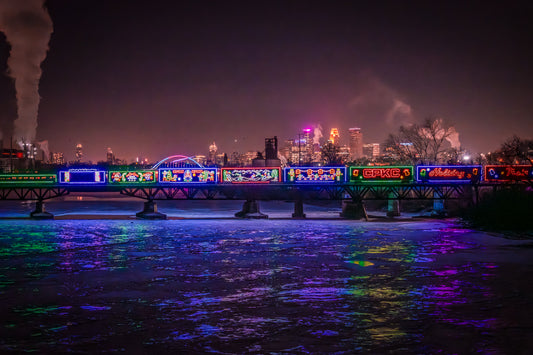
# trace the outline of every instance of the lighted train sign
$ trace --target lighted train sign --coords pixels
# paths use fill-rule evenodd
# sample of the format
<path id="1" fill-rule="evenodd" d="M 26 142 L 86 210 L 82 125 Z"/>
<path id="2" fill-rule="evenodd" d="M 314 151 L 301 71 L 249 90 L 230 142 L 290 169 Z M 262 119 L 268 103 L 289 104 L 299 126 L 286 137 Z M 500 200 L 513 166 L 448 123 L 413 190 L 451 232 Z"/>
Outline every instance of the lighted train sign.
<path id="1" fill-rule="evenodd" d="M 158 172 L 154 170 L 147 171 L 109 171 L 109 183 L 114 184 L 142 183 L 153 183 L 157 181 L 157 176 Z"/>
<path id="2" fill-rule="evenodd" d="M 413 166 L 350 166 L 350 182 L 398 182 L 407 183 L 413 181 Z"/>
<path id="3" fill-rule="evenodd" d="M 59 183 L 72 184 L 106 184 L 107 171 L 98 169 L 70 169 L 68 170 L 63 170 L 59 171 Z"/>
<path id="4" fill-rule="evenodd" d="M 482 169 L 482 165 L 468 166 L 464 166 L 417 166 L 417 181 L 422 182 L 458 182 L 475 183 L 481 181 Z"/>
<path id="5" fill-rule="evenodd" d="M 280 168 L 264 167 L 266 168 L 221 168 L 222 183 L 272 183 L 281 182 L 281 173 Z"/>
<path id="6" fill-rule="evenodd" d="M 490 182 L 519 181 L 533 181 L 533 166 L 527 165 L 486 165 L 484 168 L 484 174 L 485 180 Z"/>
<path id="7" fill-rule="evenodd" d="M 0 174 L 0 183 L 3 184 L 53 184 L 57 182 L 57 178 L 55 174 Z"/>
<path id="8" fill-rule="evenodd" d="M 338 183 L 345 182 L 346 176 L 346 167 L 292 167 L 290 168 L 284 168 L 284 181 L 288 183 L 317 183 L 321 182 L 330 183 Z"/>
<path id="9" fill-rule="evenodd" d="M 218 181 L 217 176 L 217 168 L 160 168 L 159 171 L 159 182 L 167 184 L 168 183 L 215 183 Z"/>

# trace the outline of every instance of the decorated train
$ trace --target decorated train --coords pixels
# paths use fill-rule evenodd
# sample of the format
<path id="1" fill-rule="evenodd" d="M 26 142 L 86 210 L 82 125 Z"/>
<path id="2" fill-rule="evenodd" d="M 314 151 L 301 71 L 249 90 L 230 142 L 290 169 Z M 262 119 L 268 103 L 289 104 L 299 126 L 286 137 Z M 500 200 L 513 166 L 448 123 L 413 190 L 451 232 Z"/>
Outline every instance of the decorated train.
<path id="1" fill-rule="evenodd" d="M 341 166 L 319 167 L 231 167 L 215 168 L 193 167 L 169 167 L 147 170 L 104 168 L 77 168 L 61 169 L 55 174 L 36 173 L 28 174 L 0 174 L 0 185 L 21 184 L 58 185 L 141 185 L 158 184 L 167 186 L 189 184 L 262 184 L 282 183 L 286 184 L 351 183 L 355 184 L 384 182 L 399 183 L 486 183 L 533 181 L 533 166 L 523 165 L 419 165 L 417 166 Z"/>

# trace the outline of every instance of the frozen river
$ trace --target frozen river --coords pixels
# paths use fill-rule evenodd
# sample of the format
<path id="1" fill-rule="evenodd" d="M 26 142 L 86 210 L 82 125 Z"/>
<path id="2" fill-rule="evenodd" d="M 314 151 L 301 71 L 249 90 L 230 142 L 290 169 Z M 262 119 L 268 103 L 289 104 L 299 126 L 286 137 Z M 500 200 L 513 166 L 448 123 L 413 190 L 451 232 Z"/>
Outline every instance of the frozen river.
<path id="1" fill-rule="evenodd" d="M 126 214 L 140 210 L 141 204 L 119 209 L 113 204 L 100 208 L 85 202 L 71 209 L 68 204 L 46 207 L 67 219 L 43 221 L 0 219 L 0 352 L 34 351 L 40 353 L 74 352 L 177 353 L 255 353 L 262 354 L 335 353 L 339 354 L 368 353 L 458 353 L 527 354 L 533 349 L 532 290 L 533 241 L 512 239 L 462 228 L 452 221 L 419 221 L 373 222 L 334 220 L 281 220 L 194 219 L 203 216 L 231 217 L 241 204 L 187 210 L 169 206 L 166 212 L 191 218 L 161 221 L 68 219 L 69 213 L 108 214 Z M 2 216 L 23 217 L 31 207 L 18 204 L 0 211 Z M 333 207 L 305 207 L 311 216 L 338 215 Z M 267 213 L 287 217 L 293 206 L 266 205 Z"/>

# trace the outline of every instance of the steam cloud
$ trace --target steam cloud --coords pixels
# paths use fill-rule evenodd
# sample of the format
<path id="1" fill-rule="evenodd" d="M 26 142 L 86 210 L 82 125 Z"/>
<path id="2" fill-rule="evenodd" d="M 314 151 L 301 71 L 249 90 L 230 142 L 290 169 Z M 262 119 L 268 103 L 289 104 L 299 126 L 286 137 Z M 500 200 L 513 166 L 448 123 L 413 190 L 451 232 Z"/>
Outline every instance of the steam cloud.
<path id="1" fill-rule="evenodd" d="M 350 107 L 356 116 L 368 120 L 372 120 L 376 122 L 383 122 L 387 125 L 389 129 L 395 129 L 401 126 L 410 126 L 416 122 L 413 111 L 410 105 L 402 98 L 398 92 L 370 73 L 362 73 L 359 82 L 358 94 L 350 103 Z M 454 127 L 450 127 L 446 130 L 442 119 L 438 119 L 435 123 L 440 130 L 436 133 L 439 139 L 445 138 L 450 144 L 452 148 L 460 149 L 461 144 L 459 138 L 459 134 Z M 430 138 L 430 133 L 423 130 L 422 133 Z"/>
<path id="2" fill-rule="evenodd" d="M 0 0 L 0 31 L 4 33 L 8 42 L 11 46 L 10 56 L 7 62 L 8 68 L 8 75 L 14 80 L 17 100 L 17 118 L 14 123 L 14 130 L 13 135 L 16 142 L 20 144 L 33 142 L 36 135 L 38 109 L 40 98 L 38 91 L 39 83 L 42 72 L 40 66 L 46 55 L 51 34 L 53 30 L 52 21 L 44 5 L 44 0 Z"/>
<path id="3" fill-rule="evenodd" d="M 359 94 L 350 102 L 350 106 L 354 112 L 356 116 L 379 121 L 384 121 L 389 127 L 398 127 L 401 125 L 407 125 L 414 122 L 411 106 L 404 101 L 396 91 L 384 83 L 373 75 L 365 74 L 360 79 L 360 83 Z"/>
<path id="4" fill-rule="evenodd" d="M 397 122 L 405 123 L 409 123 L 412 117 L 412 113 L 411 106 L 397 98 L 396 97 L 393 101 L 392 107 L 387 111 L 385 118 L 385 122 L 390 125 L 394 125 Z"/>
<path id="5" fill-rule="evenodd" d="M 449 142 L 452 148 L 460 149 L 461 145 L 459 138 L 459 134 L 453 126 L 446 128 L 443 120 L 439 118 L 433 122 L 433 129 L 435 132 L 435 138 L 439 139 L 439 140 L 443 138 Z M 429 129 L 423 128 L 420 132 L 428 138 L 432 138 L 432 135 Z"/>
<path id="6" fill-rule="evenodd" d="M 314 127 L 313 138 L 313 144 L 320 144 L 320 138 L 324 137 L 323 136 L 322 132 L 322 128 L 321 124 L 319 124 Z"/>
<path id="7" fill-rule="evenodd" d="M 446 140 L 450 143 L 451 147 L 456 149 L 460 149 L 461 145 L 459 138 L 459 134 L 456 130 L 455 127 L 451 127 L 450 130 L 449 134 L 446 138 Z"/>
<path id="8" fill-rule="evenodd" d="M 45 161 L 49 159 L 49 155 L 50 155 L 49 149 L 48 140 L 43 140 L 45 141 L 36 142 L 37 147 L 43 152 Z"/>

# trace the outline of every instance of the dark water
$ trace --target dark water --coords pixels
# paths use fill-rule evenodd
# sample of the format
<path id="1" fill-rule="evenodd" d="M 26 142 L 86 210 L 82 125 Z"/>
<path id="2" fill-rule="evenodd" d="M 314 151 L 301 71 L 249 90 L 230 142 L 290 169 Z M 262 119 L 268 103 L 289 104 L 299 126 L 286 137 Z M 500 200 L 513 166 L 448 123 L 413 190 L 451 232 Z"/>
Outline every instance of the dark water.
<path id="1" fill-rule="evenodd" d="M 186 353 L 250 353 L 269 354 L 440 353 L 529 354 L 533 348 L 532 293 L 533 265 L 533 241 L 508 239 L 462 228 L 451 221 L 374 223 L 334 220 L 185 220 L 160 221 L 114 220 L 58 220 L 52 221 L 0 220 L 0 351 L 51 353 L 65 352 Z"/>

